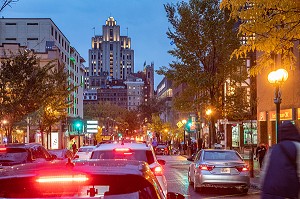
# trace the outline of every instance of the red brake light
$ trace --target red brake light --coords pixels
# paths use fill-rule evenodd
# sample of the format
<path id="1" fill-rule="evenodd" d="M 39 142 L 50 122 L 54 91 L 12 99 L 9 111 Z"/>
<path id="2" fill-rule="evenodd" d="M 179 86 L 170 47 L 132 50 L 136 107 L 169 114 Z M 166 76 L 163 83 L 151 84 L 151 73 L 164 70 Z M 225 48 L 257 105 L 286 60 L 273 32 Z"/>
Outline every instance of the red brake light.
<path id="1" fill-rule="evenodd" d="M 0 148 L 0 152 L 2 152 L 6 151 L 6 148 Z"/>
<path id="2" fill-rule="evenodd" d="M 88 180 L 87 176 L 83 175 L 61 175 L 57 176 L 46 176 L 38 177 L 36 180 L 36 182 L 43 183 L 56 183 L 73 182 L 84 182 Z"/>
<path id="3" fill-rule="evenodd" d="M 159 176 L 163 175 L 163 170 L 161 166 L 157 166 L 151 169 L 155 176 Z"/>
<path id="4" fill-rule="evenodd" d="M 131 150 L 128 148 L 115 148 L 114 150 L 117 152 L 128 152 Z"/>
<path id="5" fill-rule="evenodd" d="M 205 170 L 209 171 L 213 170 L 214 166 L 210 165 L 201 164 L 200 166 L 199 164 L 199 169 L 201 170 Z"/>
<path id="6" fill-rule="evenodd" d="M 244 165 L 242 166 L 237 166 L 236 169 L 240 172 L 245 171 L 249 171 L 248 165 Z"/>

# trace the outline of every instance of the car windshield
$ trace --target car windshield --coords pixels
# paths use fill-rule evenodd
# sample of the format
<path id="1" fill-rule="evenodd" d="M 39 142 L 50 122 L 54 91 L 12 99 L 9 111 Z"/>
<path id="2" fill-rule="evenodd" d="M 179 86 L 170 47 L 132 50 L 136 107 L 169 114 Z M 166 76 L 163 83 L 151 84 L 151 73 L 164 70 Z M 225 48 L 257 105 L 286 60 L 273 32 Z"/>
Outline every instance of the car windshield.
<path id="1" fill-rule="evenodd" d="M 88 148 L 90 147 L 86 147 L 82 148 L 79 148 L 78 152 L 92 152 L 94 148 L 92 147 Z"/>
<path id="2" fill-rule="evenodd" d="M 28 156 L 28 152 L 23 148 L 6 148 L 6 150 L 0 152 L 0 163 L 1 161 L 2 165 L 5 165 L 4 162 L 22 162 L 26 161 L 26 160 Z"/>
<path id="3" fill-rule="evenodd" d="M 128 152 L 118 152 L 110 150 L 111 151 L 94 151 L 92 154 L 91 159 L 122 159 L 135 160 L 144 161 L 150 164 L 154 163 L 154 158 L 153 153 L 149 150 L 135 150 Z"/>
<path id="4" fill-rule="evenodd" d="M 240 156 L 237 153 L 233 151 L 205 151 L 204 154 L 204 158 L 202 159 L 207 160 L 229 160 L 238 161 L 242 160 Z"/>

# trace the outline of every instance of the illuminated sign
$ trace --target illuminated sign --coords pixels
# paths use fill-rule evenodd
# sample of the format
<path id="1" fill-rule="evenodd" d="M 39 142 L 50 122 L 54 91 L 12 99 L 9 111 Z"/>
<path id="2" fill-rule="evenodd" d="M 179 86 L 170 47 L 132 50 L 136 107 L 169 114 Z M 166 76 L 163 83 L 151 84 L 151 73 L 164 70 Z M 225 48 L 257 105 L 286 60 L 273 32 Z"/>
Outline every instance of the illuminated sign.
<path id="1" fill-rule="evenodd" d="M 267 119 L 266 114 L 267 116 L 266 111 L 262 112 L 260 112 L 259 115 L 259 121 L 266 121 Z"/>
<path id="2" fill-rule="evenodd" d="M 284 110 L 280 110 L 280 120 L 293 120 L 293 109 L 286 109 Z M 276 112 L 274 111 L 270 111 L 269 113 L 270 117 L 270 121 L 276 121 Z"/>

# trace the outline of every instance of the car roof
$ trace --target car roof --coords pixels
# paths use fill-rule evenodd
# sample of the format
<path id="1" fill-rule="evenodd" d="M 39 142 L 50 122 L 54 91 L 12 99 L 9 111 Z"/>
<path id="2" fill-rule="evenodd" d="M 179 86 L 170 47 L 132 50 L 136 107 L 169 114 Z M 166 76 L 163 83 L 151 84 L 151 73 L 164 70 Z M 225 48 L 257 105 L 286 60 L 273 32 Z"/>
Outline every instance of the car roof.
<path id="1" fill-rule="evenodd" d="M 37 143 L 8 143 L 10 144 L 6 144 L 5 147 L 8 148 L 29 148 L 35 146 L 42 146 L 41 144 Z"/>
<path id="2" fill-rule="evenodd" d="M 99 145 L 95 150 L 95 151 L 102 150 L 112 150 L 116 148 L 129 148 L 135 150 L 151 150 L 151 146 L 146 144 L 147 143 L 128 143 L 124 142 L 126 143 L 108 143 Z"/>
<path id="3" fill-rule="evenodd" d="M 82 146 L 79 148 L 96 148 L 96 146 L 90 145 L 86 146 Z"/>
<path id="4" fill-rule="evenodd" d="M 222 152 L 238 152 L 236 150 L 226 149 L 201 149 L 206 152 L 209 151 Z"/>
<path id="5" fill-rule="evenodd" d="M 111 160 L 113 159 L 104 159 L 106 160 L 100 159 L 95 160 L 93 159 L 90 159 L 86 160 L 74 160 L 73 162 L 75 165 L 73 169 L 74 170 L 86 171 L 88 172 L 95 173 L 114 174 L 122 174 L 122 175 L 126 174 L 143 175 L 143 171 L 144 172 L 150 169 L 147 163 L 143 161 L 133 160 L 117 159 Z"/>

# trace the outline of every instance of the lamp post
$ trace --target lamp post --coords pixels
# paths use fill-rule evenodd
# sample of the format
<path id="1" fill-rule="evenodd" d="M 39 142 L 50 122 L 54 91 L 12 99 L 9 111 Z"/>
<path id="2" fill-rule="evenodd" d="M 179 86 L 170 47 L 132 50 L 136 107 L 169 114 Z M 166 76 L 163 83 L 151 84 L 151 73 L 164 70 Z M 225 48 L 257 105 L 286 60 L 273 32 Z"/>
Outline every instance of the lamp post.
<path id="1" fill-rule="evenodd" d="M 276 131 L 276 143 L 277 143 L 279 139 L 278 136 L 278 129 L 280 122 L 280 111 L 281 97 L 280 86 L 287 80 L 288 76 L 288 72 L 284 69 L 278 69 L 278 70 L 270 72 L 268 76 L 268 80 L 271 84 L 275 86 L 274 98 L 274 102 L 276 106 L 276 123 L 275 127 Z"/>
<path id="2" fill-rule="evenodd" d="M 186 142 L 185 129 L 185 125 L 187 122 L 185 119 L 181 121 L 183 125 L 183 135 L 184 143 L 183 147 L 184 155 L 186 154 Z"/>
<path id="3" fill-rule="evenodd" d="M 212 110 L 211 109 L 207 109 L 206 112 L 207 117 L 208 115 L 209 123 L 209 148 L 213 147 L 212 146 L 212 138 L 213 140 L 212 135 L 212 125 L 211 118 Z"/>

